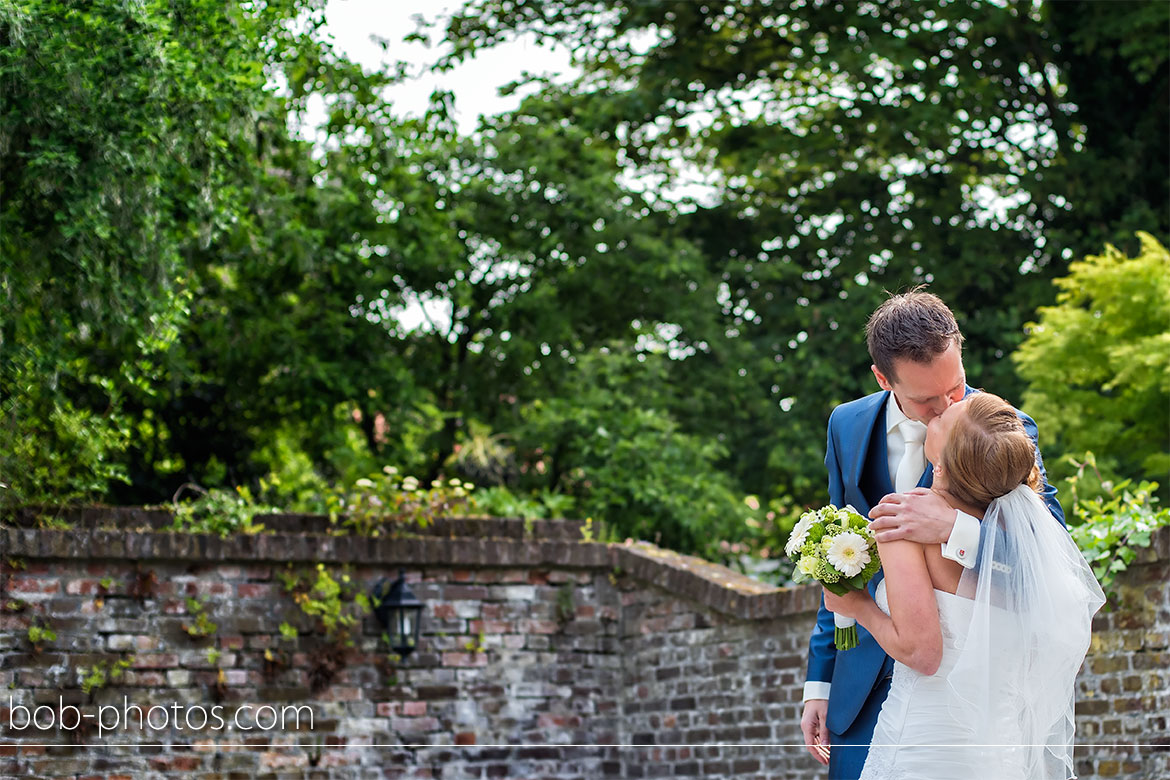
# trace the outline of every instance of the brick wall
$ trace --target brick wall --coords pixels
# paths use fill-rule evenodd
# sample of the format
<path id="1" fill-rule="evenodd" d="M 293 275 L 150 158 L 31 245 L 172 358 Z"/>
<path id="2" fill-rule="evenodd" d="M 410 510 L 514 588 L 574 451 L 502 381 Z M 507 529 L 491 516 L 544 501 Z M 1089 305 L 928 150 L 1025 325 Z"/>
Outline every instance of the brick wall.
<path id="1" fill-rule="evenodd" d="M 0 622 L 0 775 L 25 777 L 269 776 L 446 778 L 822 778 L 824 772 L 800 749 L 799 719 L 807 637 L 819 595 L 814 588 L 772 589 L 711 564 L 645 545 L 584 544 L 576 523 L 466 520 L 439 522 L 421 539 L 368 539 L 327 535 L 321 518 L 274 516 L 263 521 L 273 533 L 226 539 L 158 532 L 167 516 L 133 509 L 78 512 L 69 531 L 36 530 L 16 524 L 0 528 L 4 607 Z M 1148 778 L 1170 775 L 1170 754 L 1146 747 L 1103 747 L 1118 743 L 1167 746 L 1170 534 L 1163 533 L 1123 584 L 1123 610 L 1099 618 L 1093 650 L 1078 685 L 1078 740 L 1098 746 L 1078 749 L 1081 776 Z M 330 647 L 280 583 L 282 571 L 314 569 L 318 563 L 364 590 L 401 567 L 425 607 L 421 648 L 401 664 L 389 659 L 376 620 L 367 616 L 343 658 Z M 70 705 L 91 718 L 81 731 L 8 727 L 40 707 L 41 724 Z M 107 725 L 135 705 L 165 728 L 97 729 L 92 717 L 101 712 Z M 85 672 L 121 660 L 128 664 L 123 676 L 87 694 L 79 687 Z M 215 631 L 195 637 L 188 597 L 200 598 Z M 34 623 L 57 633 L 34 650 L 27 631 Z M 300 629 L 295 640 L 280 636 L 282 621 Z M 298 728 L 290 708 L 304 706 Z"/>
<path id="2" fill-rule="evenodd" d="M 1101 747 L 1079 750 L 1077 769 L 1081 777 L 1170 778 L 1170 731 L 1166 722 L 1170 714 L 1170 527 L 1156 533 L 1151 545 L 1125 573 L 1120 582 L 1117 601 L 1110 612 L 1102 611 L 1095 617 L 1090 653 L 1077 680 L 1077 742 Z"/>

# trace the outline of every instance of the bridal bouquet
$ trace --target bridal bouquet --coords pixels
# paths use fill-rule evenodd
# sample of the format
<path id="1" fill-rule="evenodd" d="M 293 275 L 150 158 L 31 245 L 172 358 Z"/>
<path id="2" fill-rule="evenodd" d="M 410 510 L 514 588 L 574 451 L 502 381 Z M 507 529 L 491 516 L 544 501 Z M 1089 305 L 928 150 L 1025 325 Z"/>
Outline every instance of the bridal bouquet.
<path id="1" fill-rule="evenodd" d="M 849 591 L 862 589 L 881 566 L 876 542 L 866 520 L 849 505 L 842 510 L 831 505 L 818 509 L 805 512 L 793 528 L 784 551 L 796 564 L 795 581 L 815 580 L 835 595 L 843 595 Z M 834 615 L 835 632 L 834 641 L 838 650 L 849 650 L 859 645 L 854 618 Z"/>

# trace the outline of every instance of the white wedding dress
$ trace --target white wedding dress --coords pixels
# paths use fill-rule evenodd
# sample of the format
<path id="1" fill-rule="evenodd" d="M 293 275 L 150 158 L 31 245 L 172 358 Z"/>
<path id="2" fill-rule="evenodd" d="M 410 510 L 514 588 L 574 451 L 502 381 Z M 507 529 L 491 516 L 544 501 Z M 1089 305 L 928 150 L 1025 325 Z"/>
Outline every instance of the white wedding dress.
<path id="1" fill-rule="evenodd" d="M 957 594 L 934 590 L 943 641 L 943 656 L 937 673 L 928 677 L 896 661 L 889 694 L 883 704 L 860 780 L 1061 780 L 1073 777 L 1072 764 L 1074 682 L 1089 645 L 1092 616 L 1105 601 L 1098 584 L 1069 534 L 1053 520 L 1035 493 L 1024 486 L 991 503 L 983 525 L 999 532 L 983 534 L 977 567 L 964 573 Z M 889 615 L 885 581 L 874 594 L 878 606 Z"/>
<path id="2" fill-rule="evenodd" d="M 974 601 L 935 589 L 943 640 L 943 655 L 937 674 L 926 676 L 899 662 L 895 662 L 889 694 L 883 705 L 860 780 L 986 780 L 1027 780 L 1016 749 L 975 747 L 977 725 L 962 722 L 951 712 L 947 678 L 957 662 L 971 619 Z M 998 716 L 1009 722 L 1014 709 L 1010 692 L 1000 692 Z M 878 587 L 875 598 L 882 611 L 889 614 L 884 580 Z"/>

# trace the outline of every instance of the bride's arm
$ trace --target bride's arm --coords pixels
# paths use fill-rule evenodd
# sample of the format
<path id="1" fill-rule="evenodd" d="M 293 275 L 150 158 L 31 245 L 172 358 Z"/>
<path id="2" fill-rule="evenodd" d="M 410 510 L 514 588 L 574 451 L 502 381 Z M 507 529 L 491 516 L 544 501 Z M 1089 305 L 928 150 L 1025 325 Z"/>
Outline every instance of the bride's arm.
<path id="1" fill-rule="evenodd" d="M 879 544 L 891 615 L 886 615 L 865 591 L 855 592 L 843 597 L 837 597 L 826 591 L 826 606 L 834 612 L 853 617 L 872 634 L 882 648 L 896 660 L 926 675 L 935 674 L 941 661 L 943 647 L 936 600 L 922 545 L 907 540 Z"/>

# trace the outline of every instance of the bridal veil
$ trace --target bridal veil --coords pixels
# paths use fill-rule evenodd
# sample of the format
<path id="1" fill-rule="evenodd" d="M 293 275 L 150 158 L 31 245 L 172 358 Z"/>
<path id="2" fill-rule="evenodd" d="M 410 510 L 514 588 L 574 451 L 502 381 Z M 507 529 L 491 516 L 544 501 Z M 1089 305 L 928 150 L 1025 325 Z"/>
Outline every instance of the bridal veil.
<path id="1" fill-rule="evenodd" d="M 1089 647 L 1092 617 L 1105 601 L 1101 588 L 1069 534 L 1055 521 L 1037 494 L 1024 484 L 989 504 L 984 520 L 977 565 L 963 574 L 957 595 L 974 600 L 970 626 L 960 655 L 947 677 L 948 702 L 952 715 L 975 730 L 975 743 L 986 747 L 988 776 L 1065 779 L 1073 777 L 1074 682 Z"/>

